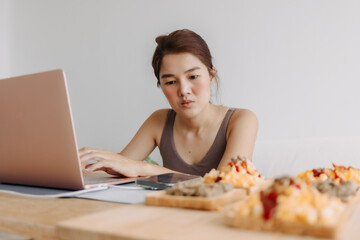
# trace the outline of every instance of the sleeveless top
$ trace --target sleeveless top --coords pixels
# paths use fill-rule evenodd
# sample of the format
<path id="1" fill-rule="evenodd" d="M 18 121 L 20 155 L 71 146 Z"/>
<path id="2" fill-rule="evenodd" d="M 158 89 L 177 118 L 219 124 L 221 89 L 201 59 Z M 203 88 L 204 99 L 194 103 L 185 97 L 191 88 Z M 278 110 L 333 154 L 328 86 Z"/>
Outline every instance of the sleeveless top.
<path id="1" fill-rule="evenodd" d="M 202 160 L 195 164 L 191 165 L 184 161 L 178 153 L 175 147 L 173 133 L 173 127 L 175 119 L 176 113 L 173 109 L 169 110 L 169 111 L 160 142 L 159 150 L 163 160 L 163 166 L 170 169 L 181 172 L 196 175 L 202 176 L 213 168 L 217 168 L 220 161 L 225 151 L 226 145 L 227 144 L 226 137 L 227 129 L 230 118 L 232 114 L 235 109 L 231 107 L 227 112 L 225 117 L 220 127 L 212 145 Z"/>

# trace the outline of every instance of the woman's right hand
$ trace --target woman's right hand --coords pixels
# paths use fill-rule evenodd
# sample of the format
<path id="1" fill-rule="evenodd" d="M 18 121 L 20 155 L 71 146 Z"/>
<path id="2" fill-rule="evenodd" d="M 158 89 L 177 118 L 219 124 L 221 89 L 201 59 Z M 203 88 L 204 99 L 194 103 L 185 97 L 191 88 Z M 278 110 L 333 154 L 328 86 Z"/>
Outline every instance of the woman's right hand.
<path id="1" fill-rule="evenodd" d="M 119 154 L 114 153 L 110 151 L 99 149 L 86 147 L 79 150 L 80 159 L 84 173 L 88 173 L 96 171 L 104 171 L 112 175 L 123 175 L 127 177 L 138 177 L 141 170 L 141 162 L 139 161 L 129 159 Z"/>

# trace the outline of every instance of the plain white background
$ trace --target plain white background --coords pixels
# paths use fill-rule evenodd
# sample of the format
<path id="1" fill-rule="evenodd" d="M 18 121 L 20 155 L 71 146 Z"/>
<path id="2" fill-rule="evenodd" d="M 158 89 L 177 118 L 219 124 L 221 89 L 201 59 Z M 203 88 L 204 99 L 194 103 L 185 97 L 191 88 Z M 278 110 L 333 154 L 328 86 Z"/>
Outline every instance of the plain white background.
<path id="1" fill-rule="evenodd" d="M 354 0 L 246 0 L 185 0 L 181 1 L 165 0 L 80 0 L 71 1 L 23 0 L 0 0 L 0 79 L 13 76 L 60 68 L 66 72 L 79 147 L 86 146 L 102 148 L 118 152 L 126 145 L 146 118 L 156 109 L 169 107 L 161 91 L 157 87 L 151 64 L 152 55 L 155 48 L 155 37 L 182 28 L 188 28 L 200 34 L 207 42 L 214 58 L 214 63 L 220 77 L 220 90 L 217 102 L 232 107 L 249 108 L 257 114 L 260 124 L 258 141 L 321 137 L 346 136 L 360 136 L 360 111 L 358 106 L 360 101 L 360 1 Z M 161 162 L 156 152 L 152 158 Z"/>

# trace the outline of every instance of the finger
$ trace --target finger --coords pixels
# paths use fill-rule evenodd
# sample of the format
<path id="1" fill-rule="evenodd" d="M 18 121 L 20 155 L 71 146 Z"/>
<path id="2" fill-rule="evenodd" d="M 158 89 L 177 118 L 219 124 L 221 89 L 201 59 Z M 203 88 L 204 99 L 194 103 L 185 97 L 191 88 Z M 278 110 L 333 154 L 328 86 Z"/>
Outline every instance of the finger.
<path id="1" fill-rule="evenodd" d="M 104 166 L 102 162 L 96 162 L 98 163 L 90 164 L 86 165 L 85 168 L 86 171 L 89 172 L 100 171 L 98 170 L 106 171 L 106 168 L 108 168 Z"/>
<path id="2" fill-rule="evenodd" d="M 94 164 L 95 163 L 90 163 L 92 164 L 83 164 L 82 166 L 82 170 L 83 174 L 86 174 L 94 172 L 93 171 L 90 167 L 90 169 L 88 168 Z"/>
<path id="3" fill-rule="evenodd" d="M 87 169 L 91 166 L 95 164 L 93 163 L 88 164 L 84 165 L 84 168 Z"/>
<path id="4" fill-rule="evenodd" d="M 119 174 L 119 173 L 115 171 L 110 168 L 105 168 L 105 170 L 104 171 L 109 174 L 111 175 L 115 175 L 118 176 L 122 174 Z"/>
<path id="5" fill-rule="evenodd" d="M 91 153 L 101 153 L 105 154 L 110 152 L 109 151 L 101 149 L 94 148 L 88 147 L 84 147 L 80 149 L 79 150 L 79 156 L 82 157 L 84 155 Z"/>
<path id="6" fill-rule="evenodd" d="M 91 152 L 84 154 L 80 157 L 80 161 L 82 162 L 86 162 L 92 160 L 97 160 L 97 161 L 106 159 L 106 156 L 105 158 L 104 154 L 97 152 Z"/>
<path id="7" fill-rule="evenodd" d="M 79 151 L 79 153 L 80 158 L 82 155 L 87 154 L 91 152 L 95 152 L 96 150 L 97 149 L 86 147 L 82 147 L 84 148 L 79 149 L 78 153 Z"/>

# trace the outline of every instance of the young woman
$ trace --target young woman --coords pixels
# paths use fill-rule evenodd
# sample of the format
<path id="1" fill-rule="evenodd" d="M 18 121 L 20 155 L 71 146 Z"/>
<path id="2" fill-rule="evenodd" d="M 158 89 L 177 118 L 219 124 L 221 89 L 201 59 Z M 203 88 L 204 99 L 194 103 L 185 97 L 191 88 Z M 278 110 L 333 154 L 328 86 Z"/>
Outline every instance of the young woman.
<path id="1" fill-rule="evenodd" d="M 216 70 L 212 64 L 212 57 L 205 41 L 197 34 L 189 30 L 177 30 L 168 35 L 163 35 L 156 38 L 157 46 L 154 54 L 152 63 L 158 86 L 161 88 L 172 109 L 163 109 L 155 111 L 143 124 L 128 145 L 118 154 L 104 150 L 89 148 L 84 148 L 79 151 L 81 160 L 84 163 L 90 160 L 96 160 L 97 162 L 86 167 L 85 171 L 90 172 L 102 170 L 115 175 L 119 174 L 131 177 L 145 176 L 177 171 L 202 176 L 213 168 L 220 168 L 228 163 L 232 157 L 241 156 L 251 160 L 259 122 L 252 111 L 244 109 L 235 109 L 224 106 L 213 105 L 210 101 L 211 85 L 217 83 Z M 163 161 L 163 167 L 142 161 L 156 148 L 159 148 Z"/>

